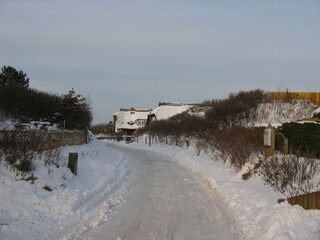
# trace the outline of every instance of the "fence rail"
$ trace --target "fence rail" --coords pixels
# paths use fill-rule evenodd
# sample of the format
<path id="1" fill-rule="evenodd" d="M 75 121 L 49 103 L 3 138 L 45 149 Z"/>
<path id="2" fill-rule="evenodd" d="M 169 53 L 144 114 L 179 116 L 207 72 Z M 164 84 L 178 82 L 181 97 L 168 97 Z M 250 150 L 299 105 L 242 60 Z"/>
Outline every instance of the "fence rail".
<path id="1" fill-rule="evenodd" d="M 45 150 L 67 145 L 80 145 L 85 143 L 86 139 L 85 135 L 83 131 L 72 131 L 68 130 L 62 131 L 47 131 L 49 132 L 41 131 L 28 131 L 10 130 L 8 131 L 3 129 L 0 133 L 0 148 L 11 147 L 16 146 L 14 147 L 24 146 L 28 145 L 29 148 L 35 150 Z"/>
<path id="2" fill-rule="evenodd" d="M 307 210 L 313 209 L 317 209 L 320 210 L 320 192 L 315 192 L 311 193 L 294 197 L 286 199 L 279 199 L 278 202 L 279 203 L 283 202 L 287 200 L 289 204 L 294 205 L 298 205 L 302 207 Z"/>

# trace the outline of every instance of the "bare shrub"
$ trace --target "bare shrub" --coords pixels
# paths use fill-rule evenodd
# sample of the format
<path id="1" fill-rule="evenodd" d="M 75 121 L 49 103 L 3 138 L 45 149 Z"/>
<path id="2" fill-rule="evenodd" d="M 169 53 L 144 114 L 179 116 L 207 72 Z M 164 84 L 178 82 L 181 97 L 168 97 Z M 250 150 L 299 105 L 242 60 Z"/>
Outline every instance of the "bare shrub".
<path id="1" fill-rule="evenodd" d="M 212 102 L 212 108 L 208 111 L 207 111 L 205 116 L 207 122 L 209 122 L 211 126 L 216 126 L 217 130 L 229 127 L 233 125 L 238 125 L 245 124 L 252 118 L 253 114 L 259 103 L 260 103 L 265 99 L 266 95 L 262 90 L 257 89 L 252 91 L 242 91 L 236 94 L 230 94 L 228 98 L 224 100 L 221 100 Z"/>
<path id="2" fill-rule="evenodd" d="M 55 149 L 50 149 L 46 151 L 45 150 L 44 163 L 45 166 L 54 165 L 57 167 L 60 167 L 61 153 L 61 149 L 59 148 L 53 148 Z"/>
<path id="3" fill-rule="evenodd" d="M 19 175 L 25 176 L 30 173 L 34 170 L 33 161 L 40 154 L 45 154 L 44 158 L 45 160 L 45 165 L 55 164 L 57 166 L 59 165 L 60 153 L 60 149 L 51 149 L 47 150 L 48 146 L 46 139 L 46 135 L 40 132 L 32 132 L 10 131 L 1 131 L 2 137 L 2 141 L 0 142 L 1 152 L 3 153 L 3 157 L 0 160 L 4 162 L 5 166 L 11 171 L 15 172 Z"/>
<path id="4" fill-rule="evenodd" d="M 25 156 L 24 158 L 20 160 L 15 163 L 15 168 L 22 173 L 21 174 L 21 175 L 25 175 L 29 173 L 33 170 L 33 166 L 32 161 L 33 159 L 28 156 L 24 155 Z"/>
<path id="5" fill-rule="evenodd" d="M 21 151 L 22 150 L 13 149 L 10 151 L 5 151 L 4 158 L 5 164 L 10 171 L 16 171 L 18 175 L 19 173 L 23 176 L 24 176 L 29 173 L 33 170 L 33 166 L 32 161 L 33 160 L 35 155 L 34 152 L 30 151 L 24 153 L 19 151 Z"/>
<path id="6" fill-rule="evenodd" d="M 25 135 L 24 138 L 20 137 L 20 133 L 16 131 L 1 132 L 6 135 L 3 138 L 2 146 L 2 150 L 4 154 L 4 158 L 5 164 L 10 171 L 17 171 L 17 174 L 25 175 L 33 170 L 32 160 L 33 160 L 35 156 L 35 152 L 33 149 L 34 143 L 31 139 L 29 135 Z"/>
<path id="7" fill-rule="evenodd" d="M 284 155 L 280 154 L 269 158 L 264 162 L 262 163 L 258 172 L 264 176 L 265 183 L 269 185 L 278 191 L 286 195 L 291 197 L 299 195 L 301 193 L 311 193 L 315 186 L 319 186 L 320 182 L 314 183 L 315 176 L 320 174 L 320 159 L 298 157 L 295 155 Z"/>
<path id="8" fill-rule="evenodd" d="M 210 142 L 212 149 L 216 149 L 220 153 L 220 157 L 225 161 L 230 161 L 230 164 L 235 167 L 239 170 L 247 163 L 251 154 L 255 153 L 259 153 L 263 150 L 262 135 L 262 130 L 254 128 L 247 128 L 240 126 L 232 126 L 234 127 L 226 128 L 221 130 L 213 137 L 213 141 Z"/>
<path id="9" fill-rule="evenodd" d="M 197 155 L 201 155 L 199 154 L 203 151 L 204 153 L 208 153 L 209 145 L 209 143 L 207 139 L 198 139 L 198 141 L 197 141 L 195 146 L 197 153 Z"/>

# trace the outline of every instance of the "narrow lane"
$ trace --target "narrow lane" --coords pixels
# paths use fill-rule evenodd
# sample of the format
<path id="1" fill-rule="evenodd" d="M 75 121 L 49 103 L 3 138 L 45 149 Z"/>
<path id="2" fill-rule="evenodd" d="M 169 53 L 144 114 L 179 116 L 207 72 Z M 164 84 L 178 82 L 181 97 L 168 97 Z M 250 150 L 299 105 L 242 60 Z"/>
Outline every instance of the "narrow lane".
<path id="1" fill-rule="evenodd" d="M 126 201 L 110 215 L 110 219 L 98 227 L 87 233 L 87 238 L 92 239 L 117 240 L 121 239 L 132 240 L 178 240 L 239 239 L 239 233 L 232 218 L 225 209 L 218 199 L 213 199 L 201 186 L 194 177 L 185 170 L 165 156 L 141 150 L 134 150 L 121 147 L 116 147 L 130 158 L 133 163 L 133 169 L 131 175 L 130 191 L 125 197 Z"/>

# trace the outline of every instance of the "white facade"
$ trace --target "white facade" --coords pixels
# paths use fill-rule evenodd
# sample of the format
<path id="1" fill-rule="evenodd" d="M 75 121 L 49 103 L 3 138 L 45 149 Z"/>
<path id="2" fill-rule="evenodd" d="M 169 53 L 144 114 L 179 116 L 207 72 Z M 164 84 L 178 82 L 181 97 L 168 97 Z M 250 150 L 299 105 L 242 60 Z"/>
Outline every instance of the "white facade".
<path id="1" fill-rule="evenodd" d="M 147 109 L 136 109 L 134 108 L 120 109 L 120 111 L 114 114 L 113 118 L 114 128 L 115 133 L 122 131 L 127 133 L 132 132 L 137 129 L 144 127 L 146 125 L 148 118 L 151 113 L 152 117 L 152 121 L 165 120 L 171 117 L 189 110 L 196 105 L 192 104 L 174 103 L 159 103 L 159 107 L 158 107 L 153 110 Z"/>
<path id="2" fill-rule="evenodd" d="M 124 130 L 135 130 L 137 129 L 145 126 L 148 118 L 148 116 L 150 113 L 150 111 L 146 109 L 137 109 L 131 108 L 129 109 L 120 109 L 120 111 L 115 114 L 114 115 L 114 131 L 117 132 Z"/>

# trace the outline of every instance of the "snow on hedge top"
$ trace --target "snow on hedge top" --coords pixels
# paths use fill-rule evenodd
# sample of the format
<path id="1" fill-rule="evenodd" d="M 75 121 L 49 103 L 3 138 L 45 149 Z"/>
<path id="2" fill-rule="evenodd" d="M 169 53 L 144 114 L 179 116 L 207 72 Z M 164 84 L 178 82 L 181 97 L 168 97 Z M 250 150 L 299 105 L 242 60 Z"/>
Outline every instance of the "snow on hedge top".
<path id="1" fill-rule="evenodd" d="M 315 114 L 320 113 L 320 107 L 318 107 L 312 114 L 314 115 Z"/>
<path id="2" fill-rule="evenodd" d="M 254 126 L 267 126 L 270 122 L 273 126 L 280 125 L 284 123 L 289 122 L 300 120 L 305 118 L 309 118 L 313 116 L 313 112 L 317 109 L 317 105 L 314 104 L 309 101 L 294 100 L 296 101 L 285 102 L 281 101 L 275 101 L 268 103 L 263 103 L 259 104 L 254 117 Z"/>
<path id="3" fill-rule="evenodd" d="M 11 121 L 13 120 L 5 119 L 4 120 L 0 120 L 0 130 L 11 130 L 15 129 L 15 124 Z"/>

